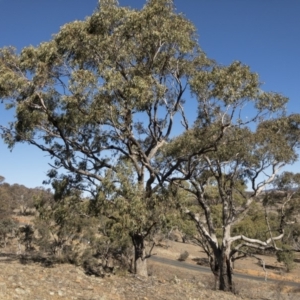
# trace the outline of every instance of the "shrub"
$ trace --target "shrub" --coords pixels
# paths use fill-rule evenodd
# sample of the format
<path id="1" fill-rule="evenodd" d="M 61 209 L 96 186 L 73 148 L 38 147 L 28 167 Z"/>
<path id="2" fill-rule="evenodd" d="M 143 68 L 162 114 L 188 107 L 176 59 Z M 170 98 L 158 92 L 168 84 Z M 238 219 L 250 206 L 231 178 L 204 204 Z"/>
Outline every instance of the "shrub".
<path id="1" fill-rule="evenodd" d="M 295 257 L 294 252 L 286 248 L 285 247 L 283 251 L 277 251 L 276 255 L 277 257 L 278 262 L 282 262 L 285 266 L 286 267 L 286 271 L 289 272 L 294 268 L 295 268 L 295 264 L 294 261 Z"/>
<path id="2" fill-rule="evenodd" d="M 178 259 L 180 261 L 184 261 L 188 258 L 189 254 L 187 251 L 183 251 L 185 252 L 181 253 Z"/>

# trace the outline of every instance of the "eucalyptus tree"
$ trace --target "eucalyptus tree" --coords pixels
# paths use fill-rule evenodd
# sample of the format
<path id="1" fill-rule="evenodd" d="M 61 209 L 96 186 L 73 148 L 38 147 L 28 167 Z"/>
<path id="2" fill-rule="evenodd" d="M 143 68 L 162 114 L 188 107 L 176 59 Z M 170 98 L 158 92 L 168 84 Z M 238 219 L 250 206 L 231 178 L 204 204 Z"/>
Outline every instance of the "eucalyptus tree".
<path id="1" fill-rule="evenodd" d="M 278 177 L 280 170 L 287 164 L 293 163 L 298 157 L 297 152 L 300 140 L 300 115 L 283 116 L 272 119 L 257 119 L 257 113 L 251 121 L 258 121 L 250 127 L 249 118 L 244 121 L 234 117 L 234 108 L 230 111 L 226 105 L 217 107 L 212 105 L 207 109 L 215 109 L 214 113 L 209 116 L 206 110 L 199 110 L 199 114 L 204 114 L 199 119 L 197 126 L 181 136 L 176 138 L 165 147 L 165 156 L 181 155 L 182 163 L 178 165 L 177 176 L 170 177 L 170 182 L 174 187 L 188 191 L 193 197 L 198 206 L 189 206 L 182 203 L 180 208 L 194 223 L 198 232 L 198 240 L 208 256 L 211 269 L 215 276 L 218 288 L 222 290 L 233 290 L 233 261 L 246 256 L 248 249 L 273 249 L 277 251 L 282 250 L 276 242 L 281 241 L 285 233 L 285 225 L 289 224 L 288 217 L 291 208 L 289 204 L 293 193 L 287 195 L 285 199 L 283 194 L 277 200 L 276 204 L 279 211 L 276 216 L 275 228 L 271 226 L 268 215 L 271 195 L 266 191 L 273 182 L 277 190 L 282 188 L 284 180 L 286 186 L 289 181 L 286 177 Z M 261 203 L 260 209 L 265 209 L 266 232 L 259 238 L 248 235 L 245 231 L 237 230 L 237 226 L 244 220 L 257 203 Z M 228 125 L 219 143 L 215 145 L 215 151 L 192 157 L 189 154 L 192 149 L 202 148 L 210 139 L 200 139 L 203 133 L 197 138 L 199 132 L 214 134 L 224 123 Z M 290 176 L 291 182 L 293 177 L 295 182 L 298 177 Z M 242 105 L 238 108 L 240 117 Z"/>
<path id="2" fill-rule="evenodd" d="M 299 224 L 300 208 L 299 196 L 300 188 L 300 174 L 286 171 L 281 174 L 277 176 L 274 182 L 274 186 L 277 187 L 277 191 L 275 188 L 265 200 L 272 205 L 276 205 L 276 202 L 281 200 L 283 205 L 280 209 L 285 209 L 285 214 L 283 214 L 283 222 L 289 225 L 286 229 L 286 232 L 282 240 L 282 242 L 285 247 L 287 252 L 300 252 L 300 228 Z M 280 257 L 281 254 L 278 253 Z"/>
<path id="3" fill-rule="evenodd" d="M 75 21 L 64 25 L 51 41 L 41 43 L 36 47 L 32 46 L 26 47 L 19 53 L 11 47 L 1 48 L 0 53 L 0 98 L 6 102 L 8 108 L 15 108 L 16 118 L 8 127 L 1 126 L 4 139 L 11 148 L 18 142 L 26 142 L 49 154 L 53 160 L 52 167 L 48 174 L 51 181 L 55 182 L 57 190 L 56 195 L 64 197 L 68 189 L 75 188 L 90 193 L 91 199 L 98 201 L 107 182 L 106 174 L 118 172 L 117 163 L 125 158 L 129 160 L 134 169 L 134 179 L 141 201 L 154 199 L 152 194 L 162 186 L 164 179 L 156 168 L 155 159 L 160 149 L 173 133 L 175 115 L 181 115 L 183 122 L 187 125 L 187 120 L 184 114 L 184 103 L 183 96 L 190 78 L 196 70 L 204 69 L 211 64 L 198 46 L 195 27 L 181 15 L 174 12 L 173 0 L 148 0 L 141 11 L 119 6 L 116 0 L 103 0 L 96 11 L 84 21 Z M 146 260 L 144 254 L 144 237 L 155 224 L 144 224 L 129 233 L 136 248 L 134 260 L 140 262 L 136 268 L 137 274 L 146 274 Z M 135 210 L 136 200 L 128 204 Z M 167 173 L 172 174 L 173 167 Z M 64 170 L 62 176 L 60 170 Z"/>

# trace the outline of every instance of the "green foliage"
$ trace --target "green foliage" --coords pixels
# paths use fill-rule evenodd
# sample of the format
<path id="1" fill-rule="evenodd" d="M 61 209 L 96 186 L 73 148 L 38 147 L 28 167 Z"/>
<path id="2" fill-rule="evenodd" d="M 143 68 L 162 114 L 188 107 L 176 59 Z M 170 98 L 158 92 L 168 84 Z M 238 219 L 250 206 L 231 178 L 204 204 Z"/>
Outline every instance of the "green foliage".
<path id="1" fill-rule="evenodd" d="M 50 254 L 51 259 L 56 262 L 69 262 L 74 264 L 83 266 L 88 274 L 93 274 L 99 276 L 104 276 L 107 271 L 111 272 L 114 267 L 107 267 L 107 262 L 112 258 L 117 261 L 117 265 L 128 265 L 129 257 L 127 252 L 130 246 L 130 242 L 128 232 L 119 232 L 116 223 L 112 223 L 110 219 L 101 214 L 95 215 L 95 211 L 91 212 L 90 209 L 94 204 L 93 200 L 84 199 L 77 190 L 63 191 L 64 198 L 57 198 L 62 191 L 62 186 L 56 181 L 57 193 L 51 197 L 40 197 L 36 202 L 36 208 L 39 216 L 35 219 L 35 228 L 37 232 L 33 241 L 34 244 L 38 246 L 40 252 Z M 94 268 L 90 263 L 94 262 Z"/>
<path id="2" fill-rule="evenodd" d="M 103 216 L 106 218 L 105 227 L 105 231 L 112 241 L 118 241 L 119 245 L 128 244 L 128 239 L 131 234 L 136 233 L 147 234 L 148 230 L 162 224 L 165 220 L 169 205 L 167 192 L 163 188 L 149 197 L 140 185 L 135 184 L 133 167 L 130 161 L 122 161 L 118 166 L 118 172 L 114 173 L 107 173 L 105 184 L 99 187 L 97 197 L 89 202 L 90 209 L 89 213 L 99 217 Z"/>
<path id="3" fill-rule="evenodd" d="M 278 251 L 277 250 L 276 255 L 278 262 L 282 262 L 285 266 L 286 267 L 286 271 L 289 272 L 296 267 L 296 265 L 294 261 L 295 259 L 295 255 L 293 251 L 290 250 L 288 246 L 284 246 L 283 250 L 282 251 Z"/>
<path id="4" fill-rule="evenodd" d="M 262 241 L 266 240 L 270 237 L 270 233 L 266 221 L 266 217 L 264 209 L 261 204 L 253 203 L 247 215 L 244 219 L 232 228 L 232 235 L 238 235 L 242 234 L 250 238 L 262 240 Z M 268 219 L 271 229 L 277 229 L 271 232 L 273 235 L 278 233 L 279 226 L 280 220 L 277 213 L 273 212 L 274 213 L 268 213 Z"/>
<path id="5" fill-rule="evenodd" d="M 84 202 L 82 202 L 79 195 L 76 192 L 71 196 L 56 202 L 53 197 L 49 198 L 40 197 L 36 202 L 36 207 L 38 214 L 38 218 L 34 221 L 40 237 L 35 241 L 38 246 L 46 252 L 56 255 L 61 255 L 64 247 L 69 244 L 75 239 L 79 239 L 81 235 L 87 231 L 92 221 L 85 216 L 85 207 Z"/>

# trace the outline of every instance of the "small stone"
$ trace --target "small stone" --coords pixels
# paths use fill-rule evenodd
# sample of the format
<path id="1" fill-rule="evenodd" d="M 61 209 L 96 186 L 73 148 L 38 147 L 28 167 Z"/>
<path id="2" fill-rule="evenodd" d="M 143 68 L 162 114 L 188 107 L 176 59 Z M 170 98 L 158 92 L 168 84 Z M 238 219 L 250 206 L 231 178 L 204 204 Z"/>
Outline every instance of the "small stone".
<path id="1" fill-rule="evenodd" d="M 1 281 L 0 286 L 0 296 L 3 295 L 7 294 L 6 293 L 6 288 L 7 288 L 5 283 L 2 283 Z"/>
<path id="2" fill-rule="evenodd" d="M 31 283 L 32 286 L 38 286 L 41 284 L 37 281 L 32 280 Z"/>
<path id="3" fill-rule="evenodd" d="M 49 292 L 49 294 L 52 296 L 56 294 L 52 291 Z"/>
<path id="4" fill-rule="evenodd" d="M 177 278 L 176 274 L 174 277 L 174 282 L 177 284 L 179 284 L 181 280 Z"/>
<path id="5" fill-rule="evenodd" d="M 20 288 L 16 288 L 15 291 L 18 295 L 22 295 L 26 294 L 26 291 L 24 289 Z"/>
<path id="6" fill-rule="evenodd" d="M 199 281 L 198 284 L 199 287 L 201 287 L 205 288 L 206 287 L 204 283 L 203 285 L 203 283 Z"/>
<path id="7" fill-rule="evenodd" d="M 64 292 L 60 290 L 59 289 L 58 294 L 60 297 L 64 296 Z"/>

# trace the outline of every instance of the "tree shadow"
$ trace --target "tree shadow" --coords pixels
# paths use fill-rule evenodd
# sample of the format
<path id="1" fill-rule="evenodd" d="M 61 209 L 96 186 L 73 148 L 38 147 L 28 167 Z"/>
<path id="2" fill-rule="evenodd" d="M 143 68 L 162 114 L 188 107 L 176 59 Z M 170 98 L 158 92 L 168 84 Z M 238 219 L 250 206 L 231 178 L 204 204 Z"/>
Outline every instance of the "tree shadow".
<path id="1" fill-rule="evenodd" d="M 283 267 L 271 265 L 265 264 L 265 269 L 279 272 L 280 273 L 284 271 L 284 268 Z M 260 267 L 262 266 L 261 262 L 257 262 L 257 263 Z"/>
<path id="2" fill-rule="evenodd" d="M 20 263 L 24 265 L 28 264 L 37 263 L 41 264 L 44 268 L 45 267 L 49 268 L 54 266 L 57 261 L 52 257 L 43 256 L 43 255 L 36 253 L 32 254 L 23 254 L 18 257 Z"/>
<path id="3" fill-rule="evenodd" d="M 192 260 L 196 262 L 197 264 L 198 265 L 205 266 L 209 267 L 210 265 L 209 266 L 209 262 L 208 258 L 193 258 Z"/>
<path id="4" fill-rule="evenodd" d="M 0 262 L 4 262 L 7 263 L 11 262 L 16 261 L 19 259 L 18 255 L 14 253 L 0 253 Z"/>

